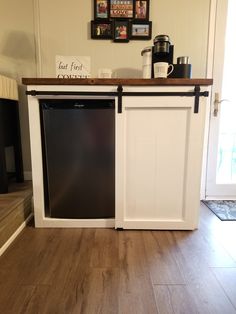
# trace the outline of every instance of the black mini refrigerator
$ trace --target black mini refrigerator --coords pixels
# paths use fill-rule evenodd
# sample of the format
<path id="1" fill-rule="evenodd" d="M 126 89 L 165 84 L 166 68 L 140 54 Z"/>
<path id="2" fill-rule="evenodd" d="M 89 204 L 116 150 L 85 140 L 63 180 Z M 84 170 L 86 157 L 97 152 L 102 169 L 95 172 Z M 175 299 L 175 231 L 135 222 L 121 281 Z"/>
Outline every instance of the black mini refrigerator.
<path id="1" fill-rule="evenodd" d="M 90 218 L 112 218 L 115 214 L 115 101 L 112 99 L 46 99 L 40 101 L 40 108 L 42 139 L 45 203 L 45 213 L 46 217 L 83 219 Z"/>

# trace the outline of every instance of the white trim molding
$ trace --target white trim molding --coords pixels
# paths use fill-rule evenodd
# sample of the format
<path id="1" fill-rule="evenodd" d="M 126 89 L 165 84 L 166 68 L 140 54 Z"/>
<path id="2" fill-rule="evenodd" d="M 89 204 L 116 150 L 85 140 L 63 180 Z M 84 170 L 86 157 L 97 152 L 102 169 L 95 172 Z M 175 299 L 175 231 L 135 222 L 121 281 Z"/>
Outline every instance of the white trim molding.
<path id="1" fill-rule="evenodd" d="M 33 215 L 33 213 L 31 213 L 26 219 L 12 235 L 7 241 L 0 249 L 0 256 L 4 253 L 11 244 L 21 232 L 26 226 L 28 222 L 32 219 Z"/>
<path id="2" fill-rule="evenodd" d="M 212 78 L 213 74 L 214 53 L 215 39 L 216 19 L 217 10 L 218 0 L 211 0 L 210 3 L 209 21 L 208 30 L 208 41 L 207 60 L 207 65 L 206 74 L 207 78 Z"/>
<path id="3" fill-rule="evenodd" d="M 209 78 L 213 78 L 213 66 L 214 62 L 215 44 L 215 39 L 216 17 L 218 0 L 211 0 L 210 3 L 209 19 L 208 32 L 208 39 L 207 60 L 206 77 Z M 200 194 L 201 200 L 206 199 L 206 190 L 207 168 L 208 149 L 209 141 L 210 119 L 211 109 L 212 97 L 212 93 L 210 93 L 209 98 L 210 96 L 210 100 L 206 109 L 205 130 L 204 138 L 203 153 L 202 173 L 201 188 Z"/>
<path id="4" fill-rule="evenodd" d="M 42 75 L 42 65 L 41 46 L 41 41 L 40 22 L 40 5 L 39 0 L 34 0 L 33 4 L 34 4 L 33 8 L 34 12 L 34 24 L 35 42 L 35 53 L 36 67 L 36 71 L 37 77 L 41 77 Z"/>

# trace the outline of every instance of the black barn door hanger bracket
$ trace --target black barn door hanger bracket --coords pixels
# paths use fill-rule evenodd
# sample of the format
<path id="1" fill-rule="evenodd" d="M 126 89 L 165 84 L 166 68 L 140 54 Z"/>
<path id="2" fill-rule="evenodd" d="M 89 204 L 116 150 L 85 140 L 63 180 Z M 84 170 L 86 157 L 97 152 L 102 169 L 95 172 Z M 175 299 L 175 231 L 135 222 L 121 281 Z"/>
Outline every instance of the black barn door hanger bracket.
<path id="1" fill-rule="evenodd" d="M 123 92 L 123 88 L 122 85 L 118 85 L 117 89 L 118 99 L 118 113 L 122 113 L 122 96 L 146 96 L 144 97 L 153 96 L 166 96 L 166 97 L 170 96 L 191 97 L 195 97 L 194 102 L 194 113 L 198 113 L 199 111 L 199 98 L 202 97 L 206 97 L 210 96 L 208 91 L 201 92 L 200 86 L 196 85 L 193 92 Z"/>
<path id="2" fill-rule="evenodd" d="M 125 96 L 140 96 L 144 97 L 153 96 L 164 96 L 171 97 L 169 96 L 195 97 L 194 104 L 194 113 L 198 113 L 199 111 L 199 98 L 202 97 L 206 97 L 210 96 L 208 91 L 201 92 L 200 86 L 196 85 L 193 92 L 123 92 L 123 85 L 119 84 L 116 92 L 85 92 L 73 91 L 75 92 L 69 91 L 38 91 L 34 90 L 26 91 L 26 95 L 35 96 L 42 95 L 49 96 L 60 96 L 58 95 L 67 96 L 65 95 L 72 96 L 79 96 L 77 95 L 86 96 L 113 96 L 118 97 L 118 114 L 122 113 L 122 97 Z"/>

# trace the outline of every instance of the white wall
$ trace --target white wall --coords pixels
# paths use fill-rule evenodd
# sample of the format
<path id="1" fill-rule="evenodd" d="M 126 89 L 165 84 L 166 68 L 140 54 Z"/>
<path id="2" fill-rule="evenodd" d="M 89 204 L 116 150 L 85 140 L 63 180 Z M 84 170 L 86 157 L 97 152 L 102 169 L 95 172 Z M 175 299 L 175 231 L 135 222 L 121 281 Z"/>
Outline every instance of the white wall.
<path id="1" fill-rule="evenodd" d="M 16 0 L 0 0 L 0 74 L 16 79 L 19 85 L 19 90 L 20 100 L 19 105 L 21 128 L 22 143 L 24 167 L 24 171 L 30 171 L 31 167 L 30 159 L 29 138 L 27 101 L 24 92 L 24 88 L 21 84 L 21 78 L 24 76 L 36 76 L 35 68 L 35 41 L 34 32 L 33 9 L 33 0 L 27 0 L 22 1 Z"/>
<path id="2" fill-rule="evenodd" d="M 134 77 L 141 76 L 141 57 L 140 52 L 144 47 L 152 45 L 152 41 L 131 41 L 128 43 L 115 43 L 109 40 L 94 40 L 90 39 L 90 22 L 93 18 L 93 0 L 71 0 L 66 2 L 63 0 L 38 0 L 39 6 L 39 13 L 38 11 L 40 41 L 41 47 L 40 51 L 41 57 L 41 75 L 44 77 L 55 77 L 55 55 L 84 55 L 91 56 L 92 74 L 93 78 L 97 76 L 99 68 L 110 68 L 118 73 L 118 77 Z M 153 34 L 152 39 L 159 34 L 168 34 L 171 38 L 172 42 L 175 46 L 175 58 L 182 55 L 189 55 L 193 66 L 193 77 L 205 77 L 206 67 L 208 24 L 210 0 L 173 0 L 169 1 L 163 0 L 150 0 L 150 19 L 153 23 Z"/>
<path id="3" fill-rule="evenodd" d="M 37 61 L 38 73 L 43 77 L 55 77 L 55 55 L 86 55 L 91 56 L 92 76 L 96 78 L 99 68 L 107 67 L 117 72 L 117 77 L 141 77 L 141 51 L 144 47 L 152 45 L 152 41 L 131 41 L 127 43 L 114 43 L 109 40 L 90 40 L 90 22 L 93 18 L 93 0 L 71 0 L 67 1 L 61 0 L 0 0 L 0 74 L 17 79 L 19 85 L 22 77 L 36 77 L 35 50 L 35 39 L 37 46 L 36 52 L 39 57 Z M 150 19 L 153 23 L 153 34 L 152 39 L 158 34 L 164 33 L 169 35 L 175 47 L 175 61 L 177 56 L 189 55 L 193 66 L 193 77 L 205 77 L 206 68 L 207 48 L 208 21 L 210 0 L 150 0 Z M 29 143 L 28 116 L 27 104 L 24 92 L 24 87 L 20 85 L 20 113 L 23 151 L 24 168 L 26 172 L 31 170 Z M 39 30 L 34 33 L 34 23 Z M 34 12 L 34 2 L 38 9 Z"/>

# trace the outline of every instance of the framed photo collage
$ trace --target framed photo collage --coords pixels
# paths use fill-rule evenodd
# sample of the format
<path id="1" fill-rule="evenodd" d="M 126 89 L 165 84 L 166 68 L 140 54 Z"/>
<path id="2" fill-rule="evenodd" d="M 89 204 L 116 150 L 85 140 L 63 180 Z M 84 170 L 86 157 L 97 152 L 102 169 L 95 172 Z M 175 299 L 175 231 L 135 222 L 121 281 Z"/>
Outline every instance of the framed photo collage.
<path id="1" fill-rule="evenodd" d="M 150 5 L 149 0 L 137 1 L 139 0 L 94 0 L 94 20 L 91 21 L 91 39 L 107 39 L 112 40 L 115 42 L 129 42 L 129 40 L 150 40 L 152 36 L 152 23 L 149 19 L 149 9 Z"/>

